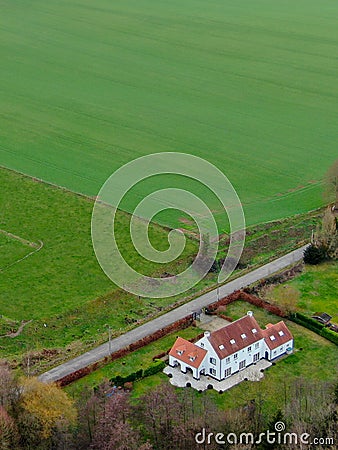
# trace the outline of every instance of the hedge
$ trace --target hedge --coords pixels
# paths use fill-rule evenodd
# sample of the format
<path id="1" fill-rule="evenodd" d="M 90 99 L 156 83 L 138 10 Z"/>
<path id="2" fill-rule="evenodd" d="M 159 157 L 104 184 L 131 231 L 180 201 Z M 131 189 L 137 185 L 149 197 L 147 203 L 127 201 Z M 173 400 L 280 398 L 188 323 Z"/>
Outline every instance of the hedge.
<path id="1" fill-rule="evenodd" d="M 305 315 L 298 312 L 290 314 L 289 319 L 294 322 L 314 332 L 332 342 L 336 345 L 338 345 L 338 333 L 331 330 L 324 325 Z"/>
<path id="2" fill-rule="evenodd" d="M 297 312 L 290 314 L 289 319 L 317 333 L 317 334 L 321 334 L 320 333 L 324 327 L 324 325 L 309 317 L 301 313 Z"/>
<path id="3" fill-rule="evenodd" d="M 162 360 L 156 360 L 148 367 L 143 371 L 143 376 L 144 378 L 155 374 L 163 370 L 164 369 L 166 365 L 164 361 Z"/>
<path id="4" fill-rule="evenodd" d="M 165 366 L 165 362 L 161 360 L 156 360 L 148 367 L 144 370 L 140 369 L 125 376 L 117 375 L 113 377 L 109 380 L 113 385 L 121 386 L 125 384 L 123 383 L 136 381 L 149 376 L 157 373 L 163 370 Z"/>
<path id="5" fill-rule="evenodd" d="M 338 333 L 337 333 L 333 331 L 328 328 L 324 327 L 321 331 L 321 336 L 329 340 L 335 344 L 336 345 L 338 345 Z"/>
<path id="6" fill-rule="evenodd" d="M 131 344 L 126 347 L 114 352 L 110 355 L 95 363 L 73 372 L 57 381 L 57 383 L 61 388 L 85 376 L 102 367 L 111 361 L 111 362 L 123 357 L 135 350 L 147 345 L 152 342 L 157 340 L 162 337 L 173 332 L 186 328 L 193 323 L 193 318 L 191 314 L 155 332 L 154 333 Z"/>

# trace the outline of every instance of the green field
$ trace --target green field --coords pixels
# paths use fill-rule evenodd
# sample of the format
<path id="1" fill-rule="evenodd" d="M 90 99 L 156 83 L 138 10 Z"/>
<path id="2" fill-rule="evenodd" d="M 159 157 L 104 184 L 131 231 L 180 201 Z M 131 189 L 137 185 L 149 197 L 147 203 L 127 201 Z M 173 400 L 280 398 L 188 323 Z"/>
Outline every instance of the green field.
<path id="1" fill-rule="evenodd" d="M 83 350 L 107 339 L 107 322 L 112 326 L 114 334 L 126 330 L 137 320 L 159 312 L 159 308 L 169 304 L 171 299 L 155 301 L 151 299 L 141 299 L 117 289 L 102 271 L 95 257 L 90 234 L 90 224 L 93 201 L 6 170 L 0 170 L 0 184 L 2 188 L 0 193 L 1 229 L 34 243 L 43 242 L 43 248 L 27 258 L 7 268 L 11 264 L 28 254 L 35 249 L 0 233 L 0 268 L 5 268 L 0 274 L 0 313 L 6 320 L 0 327 L 5 329 L 12 321 L 15 329 L 22 320 L 33 320 L 18 337 L 0 341 L 0 357 L 17 357 L 32 349 L 39 351 L 46 347 L 61 350 L 66 355 Z M 120 211 L 118 215 L 118 239 L 127 260 L 133 260 L 135 267 L 145 274 L 153 273 L 160 275 L 165 270 L 175 273 L 185 268 L 190 262 L 191 255 L 197 250 L 197 243 L 189 239 L 181 257 L 164 268 L 138 257 L 125 230 L 129 227 L 130 216 Z M 155 247 L 163 250 L 168 244 L 166 230 L 154 224 L 150 227 L 150 236 Z"/>
<path id="2" fill-rule="evenodd" d="M 0 233 L 0 273 L 9 269 L 12 265 L 16 264 L 23 258 L 24 258 L 34 251 L 34 248 L 28 246 L 16 239 L 1 232 Z"/>
<path id="3" fill-rule="evenodd" d="M 154 152 L 181 151 L 207 158 L 225 172 L 241 197 L 249 224 L 258 223 L 314 209 L 322 204 L 321 185 L 323 174 L 336 157 L 335 141 L 337 133 L 337 37 L 336 22 L 338 3 L 333 0 L 286 0 L 282 1 L 260 0 L 171 0 L 119 0 L 47 1 L 0 0 L 0 72 L 1 120 L 0 164 L 84 194 L 95 195 L 105 180 L 116 168 L 138 156 Z M 128 211 L 150 186 L 139 185 L 124 207 Z M 161 222 L 174 223 L 179 216 L 162 216 Z M 213 198 L 210 207 L 217 211 L 219 207 Z M 162 178 L 157 185 L 163 188 L 164 182 Z"/>

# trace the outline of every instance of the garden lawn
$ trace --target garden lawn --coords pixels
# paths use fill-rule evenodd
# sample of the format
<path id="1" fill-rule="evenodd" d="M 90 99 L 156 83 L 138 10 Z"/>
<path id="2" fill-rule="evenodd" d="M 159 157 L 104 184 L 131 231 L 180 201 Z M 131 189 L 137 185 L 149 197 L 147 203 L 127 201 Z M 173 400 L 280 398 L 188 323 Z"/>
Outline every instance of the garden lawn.
<path id="1" fill-rule="evenodd" d="M 338 278 L 338 262 L 327 262 L 316 266 L 306 265 L 304 271 L 297 277 L 285 284 L 273 287 L 273 289 L 268 291 L 267 296 L 278 303 L 279 295 L 282 290 L 284 285 L 291 286 L 299 292 L 299 298 L 297 305 L 300 311 L 310 316 L 314 315 L 317 312 L 325 312 L 332 316 L 332 322 L 338 324 L 337 290 Z"/>
<path id="2" fill-rule="evenodd" d="M 151 365 L 154 357 L 170 349 L 174 343 L 178 335 L 186 339 L 193 338 L 203 331 L 197 327 L 191 327 L 172 333 L 126 355 L 126 356 L 106 365 L 102 368 L 73 383 L 64 389 L 73 396 L 77 396 L 81 395 L 81 390 L 85 387 L 93 388 L 98 386 L 102 382 L 118 375 L 126 376 L 141 369 L 145 369 Z"/>
<path id="3" fill-rule="evenodd" d="M 245 381 L 222 394 L 209 390 L 201 394 L 196 391 L 196 398 L 202 399 L 204 395 L 210 396 L 217 405 L 223 409 L 233 408 L 246 405 L 252 399 L 260 400 L 263 409 L 270 412 L 274 412 L 279 408 L 283 408 L 284 398 L 288 395 L 290 383 L 297 378 L 332 382 L 336 381 L 338 366 L 338 356 L 337 347 L 332 343 L 305 328 L 286 320 L 287 325 L 294 337 L 295 343 L 295 350 L 293 354 L 279 360 L 264 372 L 264 378 L 259 382 Z M 275 323 L 281 320 L 278 316 L 273 315 L 261 309 L 242 301 L 237 301 L 227 306 L 226 315 L 231 317 L 235 320 L 245 315 L 248 310 L 252 310 L 257 321 L 262 328 L 269 322 Z M 136 402 L 138 397 L 161 383 L 169 383 L 169 379 L 161 373 L 134 383 L 133 396 Z"/>

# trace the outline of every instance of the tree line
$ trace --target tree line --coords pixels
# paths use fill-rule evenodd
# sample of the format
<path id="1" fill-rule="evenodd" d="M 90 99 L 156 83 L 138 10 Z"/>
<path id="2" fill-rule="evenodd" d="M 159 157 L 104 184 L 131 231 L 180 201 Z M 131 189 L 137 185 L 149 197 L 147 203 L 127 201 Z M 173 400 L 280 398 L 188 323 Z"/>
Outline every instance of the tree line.
<path id="1" fill-rule="evenodd" d="M 202 431 L 227 434 L 252 433 L 255 437 L 268 429 L 274 431 L 274 424 L 281 421 L 286 424 L 287 431 L 299 434 L 307 433 L 313 436 L 321 437 L 328 436 L 338 442 L 337 430 L 338 384 L 306 380 L 301 377 L 289 383 L 286 379 L 280 387 L 279 409 L 270 406 L 264 398 L 264 392 L 258 388 L 256 398 L 246 398 L 242 407 L 225 410 L 217 406 L 219 402 L 212 399 L 208 392 L 198 393 L 191 388 L 175 389 L 168 381 L 150 390 L 138 398 L 133 397 L 130 390 L 133 384 L 128 384 L 125 389 L 116 389 L 107 381 L 94 391 L 88 388 L 83 390 L 78 401 L 73 400 L 62 390 L 54 384 L 43 384 L 35 378 L 16 378 L 8 366 L 2 364 L 0 368 L 0 449 L 16 450 L 27 449 L 43 450 L 47 449 L 58 450 L 149 450 L 242 449 L 292 449 L 298 446 L 265 443 L 255 444 L 228 443 L 220 445 L 213 441 L 209 443 L 196 443 L 196 434 Z M 329 446 L 319 445 L 315 448 L 329 448 Z"/>

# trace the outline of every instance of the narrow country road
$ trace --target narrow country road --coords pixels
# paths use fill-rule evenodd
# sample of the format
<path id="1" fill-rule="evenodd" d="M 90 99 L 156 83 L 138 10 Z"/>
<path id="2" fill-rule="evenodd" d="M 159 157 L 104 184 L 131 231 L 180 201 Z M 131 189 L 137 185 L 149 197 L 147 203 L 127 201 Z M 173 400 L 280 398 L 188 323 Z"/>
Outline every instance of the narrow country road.
<path id="1" fill-rule="evenodd" d="M 210 304 L 217 300 L 217 290 L 215 289 L 175 309 L 140 326 L 116 338 L 111 341 L 111 351 L 115 352 L 140 339 L 145 337 L 166 326 Z M 307 245 L 302 247 L 283 256 L 240 277 L 219 287 L 219 294 L 220 298 L 228 295 L 276 272 L 302 259 L 303 253 Z M 50 382 L 57 381 L 70 374 L 102 359 L 109 354 L 109 344 L 108 342 L 42 374 L 39 379 L 44 382 Z"/>

